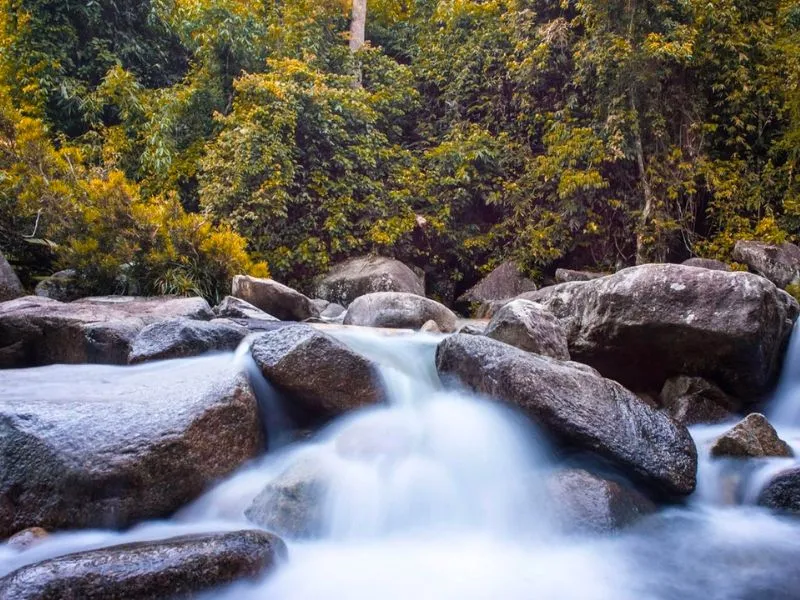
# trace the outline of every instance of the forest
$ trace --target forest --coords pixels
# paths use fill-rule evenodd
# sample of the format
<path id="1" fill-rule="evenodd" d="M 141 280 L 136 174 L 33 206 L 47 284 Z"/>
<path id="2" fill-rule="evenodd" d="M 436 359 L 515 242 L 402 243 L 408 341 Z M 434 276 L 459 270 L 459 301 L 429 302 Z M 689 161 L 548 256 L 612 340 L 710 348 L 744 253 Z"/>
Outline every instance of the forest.
<path id="1" fill-rule="evenodd" d="M 426 271 L 429 295 L 448 303 L 499 263 L 512 258 L 530 277 L 541 279 L 560 266 L 604 271 L 644 262 L 675 262 L 697 255 L 729 261 L 736 240 L 797 241 L 800 222 L 800 5 L 794 0 L 368 0 L 364 45 L 350 40 L 351 6 L 347 0 L 59 0 L 0 0 L 0 246 L 27 286 L 59 269 L 74 268 L 86 293 L 199 294 L 213 300 L 227 294 L 232 274 L 268 275 L 303 290 L 338 261 L 368 252 L 395 257 Z"/>

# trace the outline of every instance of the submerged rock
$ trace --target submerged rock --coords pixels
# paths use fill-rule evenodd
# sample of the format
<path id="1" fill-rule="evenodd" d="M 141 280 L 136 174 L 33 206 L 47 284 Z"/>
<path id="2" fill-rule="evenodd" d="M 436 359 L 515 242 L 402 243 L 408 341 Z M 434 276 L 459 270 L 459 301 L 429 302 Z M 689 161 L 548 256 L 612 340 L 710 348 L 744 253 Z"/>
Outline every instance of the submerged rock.
<path id="1" fill-rule="evenodd" d="M 433 300 L 413 294 L 394 292 L 380 292 L 361 296 L 351 303 L 344 319 L 344 324 L 375 327 L 419 329 L 428 321 L 434 321 L 442 332 L 455 332 L 457 318 L 455 314 L 443 305 Z"/>
<path id="2" fill-rule="evenodd" d="M 682 424 L 686 425 L 720 423 L 732 419 L 737 408 L 736 403 L 715 384 L 702 378 L 695 377 L 677 376 L 666 381 L 660 395 L 661 404 L 674 420 Z"/>
<path id="3" fill-rule="evenodd" d="M 402 262 L 390 258 L 375 256 L 354 258 L 334 266 L 329 273 L 320 279 L 316 286 L 316 295 L 330 302 L 347 306 L 358 297 L 376 292 L 402 292 L 425 296 L 424 279 Z"/>
<path id="4" fill-rule="evenodd" d="M 307 457 L 292 464 L 273 480 L 259 493 L 245 513 L 246 517 L 252 522 L 287 538 L 311 538 L 323 534 L 325 511 L 325 496 L 329 489 L 329 473 L 323 460 Z"/>
<path id="5" fill-rule="evenodd" d="M 19 532 L 10 537 L 6 542 L 9 547 L 21 552 L 29 549 L 37 545 L 49 537 L 49 533 L 45 529 L 38 527 L 30 527 Z"/>
<path id="6" fill-rule="evenodd" d="M 190 357 L 214 351 L 233 351 L 249 333 L 248 329 L 226 319 L 215 319 L 211 321 L 201 321 L 179 318 L 153 324 L 142 329 L 133 341 L 128 361 L 131 365 L 148 361 Z"/>
<path id="7" fill-rule="evenodd" d="M 495 313 L 484 332 L 487 337 L 503 342 L 527 351 L 563 360 L 570 360 L 568 345 L 564 328 L 552 313 L 538 304 L 524 299 L 517 299 L 507 304 Z"/>
<path id="8" fill-rule="evenodd" d="M 245 530 L 233 532 L 190 535 L 158 541 L 134 543 L 65 555 L 23 567 L 0 579 L 0 600 L 145 600 L 194 597 L 201 592 L 245 578 L 254 578 L 264 575 L 286 559 L 288 553 L 284 542 L 275 535 L 263 531 Z"/>
<path id="9" fill-rule="evenodd" d="M 589 370 L 575 368 L 572 364 L 525 352 L 482 336 L 457 334 L 442 341 L 437 348 L 437 368 L 441 376 L 454 376 L 473 390 L 498 399 L 518 408 L 539 424 L 557 441 L 569 447 L 591 452 L 608 459 L 632 477 L 656 490 L 669 495 L 689 495 L 696 485 L 697 454 L 695 446 L 686 428 L 677 424 L 666 415 L 652 408 L 616 382 L 598 376 Z"/>
<path id="10" fill-rule="evenodd" d="M 794 467 L 783 471 L 779 473 L 770 480 L 760 493 L 757 502 L 759 506 L 769 508 L 777 511 L 800 515 L 800 467 Z"/>
<path id="11" fill-rule="evenodd" d="M 684 261 L 681 265 L 699 268 L 703 268 L 713 270 L 726 271 L 730 271 L 730 266 L 721 261 L 713 259 L 694 257 Z"/>
<path id="12" fill-rule="evenodd" d="M 548 481 L 548 490 L 564 529 L 569 532 L 580 533 L 605 533 L 617 530 L 632 524 L 644 516 L 656 512 L 656 505 L 636 489 L 613 480 L 608 480 L 581 469 L 565 469 L 554 474 Z"/>
<path id="13" fill-rule="evenodd" d="M 0 302 L 4 302 L 10 300 L 23 296 L 24 292 L 22 285 L 16 273 L 6 259 L 2 252 L 0 252 Z"/>
<path id="14" fill-rule="evenodd" d="M 244 375 L 237 373 L 229 360 L 219 356 L 136 367 L 82 366 L 59 365 L 45 368 L 4 371 L 0 395 L 0 456 L 4 457 L 0 477 L 0 540 L 27 527 L 37 526 L 51 530 L 92 527 L 125 527 L 142 520 L 166 517 L 202 493 L 209 486 L 263 451 L 264 441 L 257 403 Z"/>
<path id="15" fill-rule="evenodd" d="M 280 321 L 277 318 L 267 313 L 246 301 L 232 296 L 226 296 L 213 310 L 215 316 L 219 318 L 253 319 L 263 321 Z"/>
<path id="16" fill-rule="evenodd" d="M 748 265 L 752 270 L 773 282 L 778 287 L 785 288 L 790 284 L 797 282 L 800 278 L 800 247 L 790 243 L 775 245 L 754 241 L 745 241 L 741 240 L 736 243 L 733 253 L 734 259 Z"/>
<path id="17" fill-rule="evenodd" d="M 253 342 L 251 353 L 262 374 L 273 384 L 292 399 L 302 411 L 315 418 L 327 418 L 339 415 L 353 409 L 381 402 L 385 396 L 375 365 L 334 338 L 308 325 L 296 324 L 265 333 Z"/>
<path id="18" fill-rule="evenodd" d="M 134 337 L 147 325 L 172 318 L 209 319 L 212 314 L 207 302 L 201 298 L 158 297 L 146 298 L 119 296 L 87 298 L 69 303 L 64 303 L 42 297 L 29 296 L 0 304 L 0 368 L 24 367 L 58 363 L 89 363 L 126 364 Z"/>
<path id="19" fill-rule="evenodd" d="M 763 414 L 754 413 L 749 415 L 716 440 L 712 446 L 710 452 L 712 457 L 739 457 L 743 458 L 772 457 L 792 457 L 793 453 L 790 446 L 780 438 L 775 430 Z"/>
<path id="20" fill-rule="evenodd" d="M 542 303 L 559 318 L 567 331 L 571 356 L 598 369 L 604 376 L 614 379 L 635 390 L 658 391 L 668 378 L 678 375 L 699 376 L 713 381 L 735 396 L 752 402 L 773 385 L 779 371 L 784 348 L 798 305 L 765 279 L 749 273 L 716 271 L 671 264 L 633 266 L 607 277 L 587 282 L 562 284 L 524 295 L 528 299 Z"/>
<path id="21" fill-rule="evenodd" d="M 243 275 L 238 275 L 233 278 L 231 295 L 246 301 L 280 320 L 293 321 L 300 321 L 318 316 L 318 311 L 311 299 L 294 289 L 270 279 L 259 278 Z"/>

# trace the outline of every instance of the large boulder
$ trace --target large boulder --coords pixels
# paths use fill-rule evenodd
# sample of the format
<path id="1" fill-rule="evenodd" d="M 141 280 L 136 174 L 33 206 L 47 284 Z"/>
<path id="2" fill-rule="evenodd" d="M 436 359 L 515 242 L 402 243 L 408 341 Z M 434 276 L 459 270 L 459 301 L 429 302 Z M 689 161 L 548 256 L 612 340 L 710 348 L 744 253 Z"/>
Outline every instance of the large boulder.
<path id="1" fill-rule="evenodd" d="M 152 324 L 141 330 L 133 341 L 128 359 L 130 365 L 148 361 L 195 356 L 214 351 L 233 351 L 250 332 L 247 328 L 226 319 L 215 319 L 211 321 L 200 321 L 183 318 L 178 318 Z"/>
<path id="2" fill-rule="evenodd" d="M 367 256 L 350 259 L 333 267 L 327 274 L 318 281 L 315 292 L 319 298 L 346 306 L 358 297 L 375 292 L 402 292 L 425 296 L 424 279 L 403 263 L 394 259 L 377 256 Z"/>
<path id="3" fill-rule="evenodd" d="M 557 472 L 547 480 L 547 488 L 562 527 L 569 532 L 580 533 L 606 533 L 620 529 L 632 524 L 641 518 L 656 511 L 656 506 L 652 501 L 632 487 L 613 480 L 603 478 L 582 469 L 565 469 Z"/>
<path id="4" fill-rule="evenodd" d="M 477 303 L 484 307 L 500 301 L 506 301 L 526 292 L 536 290 L 537 286 L 533 281 L 523 276 L 514 261 L 505 261 L 469 290 L 459 297 L 458 302 L 465 302 Z"/>
<path id="5" fill-rule="evenodd" d="M 261 310 L 281 320 L 292 321 L 301 321 L 318 316 L 318 311 L 311 299 L 294 289 L 279 283 L 271 279 L 258 278 L 244 275 L 238 275 L 233 278 L 231 295 L 246 301 Z"/>
<path id="6" fill-rule="evenodd" d="M 517 299 L 505 305 L 495 313 L 485 330 L 484 334 L 489 337 L 527 351 L 563 360 L 569 360 L 568 345 L 564 328 L 552 313 L 538 304 L 524 299 Z"/>
<path id="7" fill-rule="evenodd" d="M 351 303 L 344 318 L 344 324 L 375 327 L 420 329 L 428 321 L 434 321 L 442 332 L 453 332 L 456 328 L 457 317 L 453 312 L 443 305 L 433 300 L 413 294 L 394 292 L 380 292 L 361 296 Z"/>
<path id="8" fill-rule="evenodd" d="M 15 299 L 24 295 L 24 291 L 21 283 L 14 270 L 8 262 L 2 252 L 0 252 L 0 302 L 3 302 Z"/>
<path id="9" fill-rule="evenodd" d="M 661 404 L 674 420 L 685 425 L 706 424 L 717 423 L 731 420 L 738 408 L 735 402 L 715 384 L 702 378 L 697 377 L 677 376 L 666 381 L 659 396 Z"/>
<path id="10" fill-rule="evenodd" d="M 780 439 L 776 431 L 763 414 L 754 413 L 749 415 L 717 439 L 712 446 L 710 452 L 711 456 L 716 457 L 754 458 L 767 457 L 792 457 L 793 453 L 791 448 L 784 440 Z"/>
<path id="11" fill-rule="evenodd" d="M 730 266 L 721 261 L 713 259 L 694 257 L 684 261 L 681 265 L 699 268 L 703 268 L 713 270 L 730 271 Z"/>
<path id="12" fill-rule="evenodd" d="M 785 288 L 790 284 L 797 282 L 800 277 L 800 247 L 790 243 L 775 245 L 754 241 L 738 241 L 734 248 L 733 255 L 734 259 L 745 264 L 757 273 L 768 279 L 781 288 Z"/>
<path id="13" fill-rule="evenodd" d="M 483 336 L 457 334 L 442 341 L 437 348 L 437 368 L 441 376 L 453 376 L 473 390 L 507 403 L 520 409 L 563 445 L 604 457 L 631 476 L 654 489 L 669 495 L 688 495 L 695 489 L 697 461 L 696 448 L 686 428 L 677 424 L 663 413 L 649 406 L 616 382 L 600 377 L 588 369 L 578 369 L 572 364 L 525 352 Z"/>
<path id="14" fill-rule="evenodd" d="M 41 280 L 36 286 L 35 291 L 35 295 L 63 302 L 70 302 L 86 296 L 76 270 L 72 269 L 66 269 L 57 272 L 46 278 Z"/>
<path id="15" fill-rule="evenodd" d="M 794 467 L 782 471 L 771 478 L 761 491 L 757 500 L 758 505 L 782 512 L 790 513 L 796 515 L 800 515 L 800 467 Z"/>
<path id="16" fill-rule="evenodd" d="M 277 318 L 267 313 L 246 301 L 232 296 L 226 296 L 213 310 L 215 316 L 219 318 L 244 319 L 266 321 L 280 321 Z"/>
<path id="17" fill-rule="evenodd" d="M 133 543 L 69 554 L 23 567 L 0 579 L 0 600 L 152 600 L 158 598 L 186 598 L 244 578 L 253 579 L 269 572 L 286 559 L 288 553 L 285 543 L 273 534 L 255 529 L 231 532 L 188 535 L 164 540 Z"/>
<path id="18" fill-rule="evenodd" d="M 41 297 L 28 296 L 0 304 L 0 368 L 23 367 L 59 363 L 90 363 L 123 364 L 127 362 L 133 340 L 140 331 L 149 324 L 177 317 L 196 319 L 207 319 L 213 316 L 207 302 L 201 298 L 186 298 L 166 297 L 144 298 L 120 296 L 89 298 L 67 303 Z"/>
<path id="19" fill-rule="evenodd" d="M 294 408 L 311 417 L 324 419 L 342 414 L 353 409 L 381 402 L 385 397 L 376 367 L 373 363 L 334 338 L 308 325 L 298 324 L 264 333 L 253 342 L 251 349 L 252 356 L 263 375 L 281 391 L 293 400 Z"/>
<path id="20" fill-rule="evenodd" d="M 604 376 L 614 379 L 635 390 L 658 391 L 668 378 L 678 375 L 698 376 L 711 380 L 733 395 L 752 401 L 772 386 L 780 369 L 783 351 L 797 313 L 797 303 L 764 278 L 744 272 L 726 272 L 669 264 L 653 264 L 629 268 L 607 277 L 586 282 L 567 283 L 523 295 L 527 299 L 542 303 L 560 319 L 566 328 L 571 356 L 598 369 Z"/>
<path id="21" fill-rule="evenodd" d="M 608 275 L 608 273 L 602 273 L 560 268 L 556 270 L 554 280 L 555 278 L 556 283 L 562 283 L 588 281 L 600 278 Z"/>
<path id="22" fill-rule="evenodd" d="M 125 527 L 142 520 L 166 517 L 264 450 L 264 439 L 257 402 L 244 375 L 237 372 L 228 357 L 207 357 L 185 362 L 127 367 L 88 365 L 65 365 L 4 371 L 0 388 L 0 456 L 4 458 L 0 472 L 0 540 L 32 525 L 46 528 Z"/>

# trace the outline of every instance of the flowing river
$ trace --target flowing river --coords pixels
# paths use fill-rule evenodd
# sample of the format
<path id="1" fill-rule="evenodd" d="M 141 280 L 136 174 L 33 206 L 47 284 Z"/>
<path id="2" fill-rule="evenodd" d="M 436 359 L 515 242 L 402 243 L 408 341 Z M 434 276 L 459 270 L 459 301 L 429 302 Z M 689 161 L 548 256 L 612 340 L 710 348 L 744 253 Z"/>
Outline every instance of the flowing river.
<path id="1" fill-rule="evenodd" d="M 770 474 L 795 460 L 709 461 L 707 447 L 730 424 L 693 429 L 701 458 L 697 492 L 684 505 L 667 509 L 618 534 L 577 535 L 565 532 L 545 491 L 546 476 L 556 467 L 554 455 L 536 428 L 518 413 L 460 390 L 443 388 L 435 371 L 434 354 L 438 337 L 429 334 L 387 335 L 341 330 L 336 336 L 378 363 L 390 400 L 388 405 L 357 412 L 336 420 L 309 440 L 292 442 L 277 394 L 253 371 L 247 351 L 175 362 L 219 365 L 224 362 L 249 371 L 265 413 L 272 447 L 269 454 L 230 477 L 169 520 L 143 524 L 125 532 L 87 531 L 57 534 L 22 554 L 0 546 L 0 576 L 26 564 L 66 553 L 133 541 L 159 539 L 189 533 L 253 528 L 243 514 L 259 491 L 291 465 L 305 462 L 323 466 L 329 488 L 321 507 L 321 530 L 312 540 L 287 540 L 291 560 L 263 581 L 241 583 L 209 594 L 213 600 L 718 600 L 776 600 L 800 598 L 800 520 L 776 516 L 754 506 L 754 499 Z M 782 379 L 768 412 L 782 437 L 800 451 L 800 335 L 794 335 Z M 137 367 L 68 367 L 112 377 L 124 370 L 153 368 L 146 365 Z"/>

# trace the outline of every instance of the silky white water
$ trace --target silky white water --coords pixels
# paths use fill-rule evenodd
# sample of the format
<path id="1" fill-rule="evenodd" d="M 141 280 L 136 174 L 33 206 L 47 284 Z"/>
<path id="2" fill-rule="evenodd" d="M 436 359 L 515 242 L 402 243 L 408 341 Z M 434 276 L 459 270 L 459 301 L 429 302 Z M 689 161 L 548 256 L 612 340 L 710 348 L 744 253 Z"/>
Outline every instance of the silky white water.
<path id="1" fill-rule="evenodd" d="M 443 388 L 436 374 L 433 358 L 438 337 L 424 334 L 385 336 L 373 333 L 341 332 L 340 339 L 379 363 L 390 401 L 387 406 L 360 411 L 336 420 L 310 440 L 287 444 L 286 423 L 277 394 L 267 386 L 258 394 L 271 419 L 267 425 L 276 449 L 223 482 L 168 521 L 147 523 L 124 533 L 93 531 L 59 534 L 21 554 L 0 545 L 0 575 L 26 564 L 74 551 L 133 541 L 160 539 L 188 533 L 252 528 L 243 513 L 267 483 L 300 460 L 322 465 L 330 488 L 324 499 L 322 529 L 314 539 L 288 540 L 290 560 L 276 572 L 260 581 L 240 583 L 208 594 L 212 600 L 278 599 L 283 600 L 661 600 L 800 599 L 800 524 L 753 507 L 731 506 L 718 494 L 722 475 L 709 472 L 711 462 L 701 460 L 700 488 L 693 501 L 649 518 L 626 532 L 601 536 L 566 535 L 559 526 L 557 506 L 550 505 L 544 484 L 556 461 L 531 423 L 515 412 L 459 390 Z M 715 431 L 707 429 L 694 432 L 701 447 Z M 246 369 L 247 353 L 239 353 L 238 362 Z M 232 361 L 232 355 L 221 355 L 213 360 Z"/>

